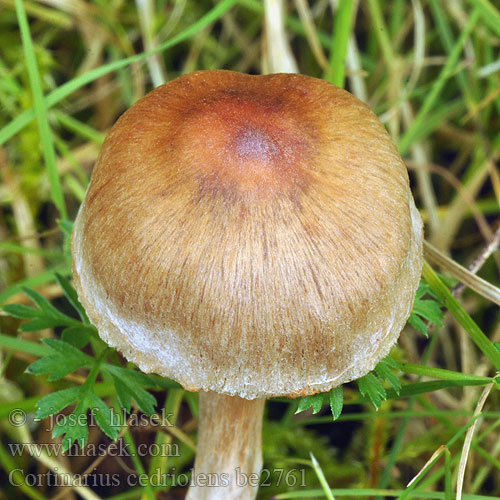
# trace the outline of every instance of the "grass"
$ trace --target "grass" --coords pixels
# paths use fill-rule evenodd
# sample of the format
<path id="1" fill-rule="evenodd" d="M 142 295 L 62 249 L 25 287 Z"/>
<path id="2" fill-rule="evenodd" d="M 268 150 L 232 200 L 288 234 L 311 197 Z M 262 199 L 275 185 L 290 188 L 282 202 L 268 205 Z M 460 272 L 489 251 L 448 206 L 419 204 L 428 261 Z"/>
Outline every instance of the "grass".
<path id="1" fill-rule="evenodd" d="M 93 0 L 71 3 L 0 0 L 0 246 L 0 305 L 31 304 L 22 287 L 36 289 L 47 303 L 40 301 L 35 320 L 50 327 L 31 330 L 25 321 L 0 312 L 1 385 L 0 398 L 0 471 L 3 486 L 0 498 L 96 498 L 122 499 L 183 498 L 185 487 L 124 484 L 123 478 L 163 471 L 190 474 L 196 430 L 197 397 L 156 377 L 127 385 L 143 403 L 131 408 L 132 414 L 143 415 L 148 406 L 146 389 L 155 395 L 160 408 L 173 417 L 171 432 L 154 432 L 129 424 L 122 427 L 122 438 L 134 455 L 118 459 L 107 452 L 106 461 L 95 457 L 12 455 L 11 443 L 59 443 L 34 416 L 40 398 L 76 387 L 85 388 L 119 413 L 126 398 L 116 387 L 111 366 L 124 365 L 116 353 L 105 351 L 99 339 L 91 334 L 83 351 L 96 361 L 91 366 L 71 349 L 55 355 L 50 341 L 76 325 L 53 311 L 50 305 L 74 319 L 70 291 L 54 273 L 70 278 L 69 233 L 99 149 L 110 126 L 126 108 L 164 79 L 170 80 L 188 70 L 221 68 L 254 73 L 261 72 L 263 4 L 257 0 L 108 2 Z M 441 252 L 486 281 L 496 295 L 500 282 L 500 179 L 498 168 L 500 153 L 500 8 L 492 0 L 396 0 L 392 2 L 343 0 L 336 1 L 287 1 L 286 30 L 300 71 L 345 87 L 373 107 L 394 139 L 409 168 L 413 192 L 426 224 L 426 239 Z M 296 413 L 299 402 L 280 398 L 269 402 L 264 425 L 264 467 L 270 471 L 282 470 L 289 481 L 260 488 L 259 499 L 326 498 L 422 498 L 480 500 L 500 498 L 500 454 L 498 372 L 500 368 L 500 312 L 497 305 L 473 290 L 457 288 L 457 269 L 443 258 L 441 268 L 424 267 L 427 301 L 438 301 L 444 318 L 428 325 L 428 339 L 408 324 L 393 353 L 395 380 L 374 377 L 346 385 L 335 397 L 335 412 L 343 411 L 334 423 L 327 398 L 300 403 L 307 410 Z M 95 466 L 95 474 L 119 474 L 119 486 L 87 484 L 77 488 L 36 486 L 27 480 L 23 472 L 59 466 L 76 477 Z M 31 362 L 55 370 L 72 358 L 77 368 L 57 380 L 24 372 Z M 138 456 L 138 443 L 179 445 L 179 456 Z M 88 417 L 89 443 L 112 444 L 103 427 Z M 18 427 L 8 422 L 13 410 L 25 411 L 27 423 Z M 95 385 L 87 381 L 89 373 L 97 377 Z M 11 471 L 19 488 L 8 482 Z"/>

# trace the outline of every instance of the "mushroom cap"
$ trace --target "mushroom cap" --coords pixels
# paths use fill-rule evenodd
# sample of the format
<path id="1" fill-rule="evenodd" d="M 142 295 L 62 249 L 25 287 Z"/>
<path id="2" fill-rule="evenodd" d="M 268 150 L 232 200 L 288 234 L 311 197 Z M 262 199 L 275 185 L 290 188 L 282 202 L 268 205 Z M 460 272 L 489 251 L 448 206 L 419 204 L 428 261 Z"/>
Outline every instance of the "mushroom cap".
<path id="1" fill-rule="evenodd" d="M 229 71 L 199 71 L 179 78 L 152 91 L 121 116 L 105 140 L 73 231 L 74 276 L 77 292 L 100 336 L 141 368 L 176 380 L 189 390 L 208 390 L 249 399 L 274 396 L 303 396 L 326 390 L 367 374 L 389 352 L 403 328 L 412 308 L 422 266 L 422 223 L 411 194 L 406 168 L 387 132 L 371 110 L 351 94 L 322 80 L 297 74 L 251 76 Z"/>

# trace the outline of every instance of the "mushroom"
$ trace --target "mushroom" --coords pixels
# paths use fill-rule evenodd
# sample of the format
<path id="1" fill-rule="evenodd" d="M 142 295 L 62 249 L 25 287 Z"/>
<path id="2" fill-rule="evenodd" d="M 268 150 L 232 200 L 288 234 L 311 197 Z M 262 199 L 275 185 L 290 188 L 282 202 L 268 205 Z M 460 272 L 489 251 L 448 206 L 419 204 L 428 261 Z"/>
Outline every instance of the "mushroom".
<path id="1" fill-rule="evenodd" d="M 368 107 L 346 91 L 313 77 L 291 74 L 251 76 L 229 71 L 199 71 L 179 78 L 152 91 L 121 116 L 107 136 L 73 230 L 74 281 L 79 296 L 102 339 L 143 370 L 175 379 L 189 391 L 200 391 L 200 415 L 197 454 L 188 499 L 255 499 L 261 462 L 261 427 L 265 399 L 276 396 L 299 397 L 325 391 L 366 374 L 390 351 L 410 314 L 422 267 L 422 223 L 411 194 L 406 168 L 384 127 Z"/>

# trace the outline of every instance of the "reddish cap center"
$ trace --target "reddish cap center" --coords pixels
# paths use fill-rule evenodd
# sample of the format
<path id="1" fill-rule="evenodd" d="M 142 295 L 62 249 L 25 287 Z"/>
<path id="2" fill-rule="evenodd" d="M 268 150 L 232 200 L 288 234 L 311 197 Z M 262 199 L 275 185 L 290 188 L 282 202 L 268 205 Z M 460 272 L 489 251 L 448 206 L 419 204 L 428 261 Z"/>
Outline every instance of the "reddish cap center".
<path id="1" fill-rule="evenodd" d="M 299 127 L 296 120 L 289 115 L 281 104 L 274 98 L 265 99 L 260 95 L 249 93 L 234 95 L 225 93 L 203 103 L 187 116 L 182 135 L 184 144 L 182 149 L 190 159 L 194 175 L 203 194 L 221 194 L 225 197 L 236 198 L 249 198 L 276 195 L 294 196 L 300 191 L 305 189 L 308 179 L 307 166 L 310 155 L 310 139 Z"/>

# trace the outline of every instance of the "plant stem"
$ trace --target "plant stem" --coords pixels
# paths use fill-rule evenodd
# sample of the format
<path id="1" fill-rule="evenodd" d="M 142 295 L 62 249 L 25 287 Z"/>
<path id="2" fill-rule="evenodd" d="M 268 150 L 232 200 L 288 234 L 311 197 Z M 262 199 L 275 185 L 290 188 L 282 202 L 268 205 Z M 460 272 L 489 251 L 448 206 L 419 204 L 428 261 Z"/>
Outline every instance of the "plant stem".
<path id="1" fill-rule="evenodd" d="M 267 64 L 264 73 L 298 73 L 297 64 L 289 45 L 285 28 L 285 12 L 283 0 L 264 0 L 264 16 L 266 31 L 266 48 Z"/>
<path id="2" fill-rule="evenodd" d="M 262 422 L 265 399 L 248 400 L 235 396 L 226 396 L 211 392 L 200 392 L 200 419 L 199 423 L 197 452 L 191 484 L 186 500 L 252 500 L 256 498 L 262 464 L 261 437 Z"/>

